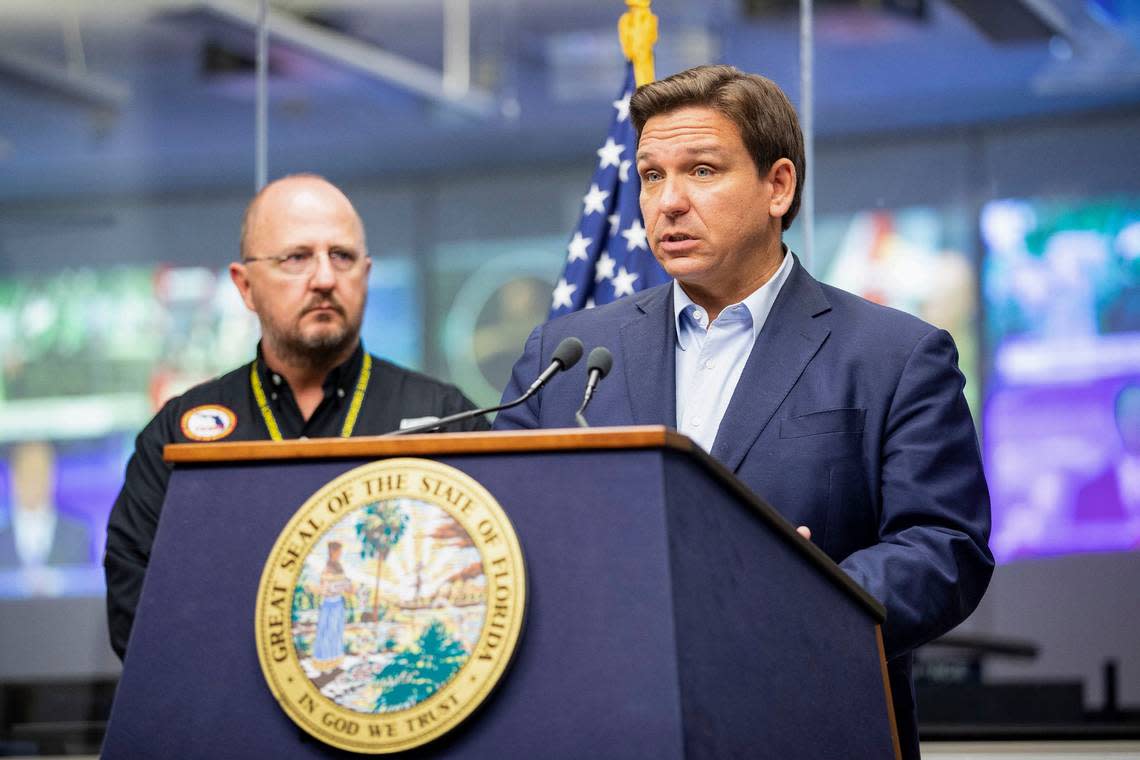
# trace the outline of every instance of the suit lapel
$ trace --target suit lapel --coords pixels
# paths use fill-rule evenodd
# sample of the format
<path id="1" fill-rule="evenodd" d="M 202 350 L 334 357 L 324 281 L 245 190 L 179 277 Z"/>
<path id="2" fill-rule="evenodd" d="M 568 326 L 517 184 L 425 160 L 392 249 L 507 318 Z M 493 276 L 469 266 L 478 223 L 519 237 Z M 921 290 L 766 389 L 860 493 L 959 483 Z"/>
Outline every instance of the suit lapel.
<path id="1" fill-rule="evenodd" d="M 661 424 L 676 427 L 675 396 L 675 326 L 672 311 L 672 282 L 643 292 L 633 300 L 634 315 L 620 327 L 620 333 L 623 367 L 634 424 Z"/>
<path id="2" fill-rule="evenodd" d="M 797 258 L 794 268 L 777 298 L 748 359 L 722 421 L 711 453 L 732 471 L 736 471 L 746 455 L 831 331 L 817 317 L 831 308 L 818 283 L 803 268 Z"/>

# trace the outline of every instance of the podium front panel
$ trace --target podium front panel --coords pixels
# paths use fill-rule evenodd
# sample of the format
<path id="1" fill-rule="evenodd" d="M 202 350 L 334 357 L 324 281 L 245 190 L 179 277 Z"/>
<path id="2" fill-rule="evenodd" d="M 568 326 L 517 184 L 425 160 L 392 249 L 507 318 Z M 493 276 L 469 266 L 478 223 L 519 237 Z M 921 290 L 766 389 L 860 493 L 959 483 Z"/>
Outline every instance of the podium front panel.
<path id="1" fill-rule="evenodd" d="M 406 756 L 581 758 L 604 746 L 612 757 L 682 757 L 683 740 L 662 490 L 661 452 L 631 451 L 441 457 L 437 460 L 464 471 L 488 489 L 508 514 L 522 544 L 528 579 L 527 618 L 514 662 L 489 700 L 458 729 Z M 315 461 L 177 468 L 173 474 L 104 749 L 105 757 L 336 757 L 350 754 L 321 744 L 297 728 L 276 703 L 263 679 L 254 644 L 254 606 L 262 568 L 280 531 L 305 500 L 327 482 L 368 460 Z"/>

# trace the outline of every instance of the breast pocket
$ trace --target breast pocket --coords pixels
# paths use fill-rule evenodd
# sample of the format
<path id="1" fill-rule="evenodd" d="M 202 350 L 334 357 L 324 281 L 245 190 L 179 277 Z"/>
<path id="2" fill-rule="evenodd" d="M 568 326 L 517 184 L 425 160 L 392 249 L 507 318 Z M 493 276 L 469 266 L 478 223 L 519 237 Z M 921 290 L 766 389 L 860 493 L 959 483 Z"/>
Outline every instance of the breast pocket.
<path id="1" fill-rule="evenodd" d="M 834 433 L 861 433 L 864 427 L 866 410 L 862 408 L 842 408 L 821 411 L 781 420 L 780 427 L 780 437 L 785 439 L 798 438 Z"/>

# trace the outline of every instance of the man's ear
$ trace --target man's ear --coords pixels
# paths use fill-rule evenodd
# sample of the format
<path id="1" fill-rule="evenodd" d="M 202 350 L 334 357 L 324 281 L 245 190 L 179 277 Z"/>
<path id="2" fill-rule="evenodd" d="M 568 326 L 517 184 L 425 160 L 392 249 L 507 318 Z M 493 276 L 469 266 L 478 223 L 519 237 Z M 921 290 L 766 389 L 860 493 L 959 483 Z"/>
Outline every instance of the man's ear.
<path id="1" fill-rule="evenodd" d="M 234 262 L 229 264 L 229 274 L 243 301 L 249 310 L 256 312 L 251 293 L 251 286 L 248 275 L 248 271 L 244 264 Z"/>
<path id="2" fill-rule="evenodd" d="M 766 178 L 772 189 L 769 213 L 772 218 L 782 218 L 789 210 L 793 201 L 798 181 L 794 164 L 788 158 L 779 158 L 770 168 Z"/>

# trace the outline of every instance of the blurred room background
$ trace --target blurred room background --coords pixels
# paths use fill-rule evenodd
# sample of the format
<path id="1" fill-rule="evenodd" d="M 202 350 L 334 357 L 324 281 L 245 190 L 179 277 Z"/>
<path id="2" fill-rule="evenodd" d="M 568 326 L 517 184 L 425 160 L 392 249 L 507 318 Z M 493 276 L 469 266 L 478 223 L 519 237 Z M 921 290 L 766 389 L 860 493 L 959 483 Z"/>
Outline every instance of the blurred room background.
<path id="1" fill-rule="evenodd" d="M 994 508 L 992 547 L 1000 565 L 982 608 L 951 639 L 923 656 L 920 714 L 926 739 L 1042 734 L 1049 718 L 1063 735 L 1140 735 L 1119 726 L 1140 707 L 1140 8 L 1138 0 L 825 0 L 814 5 L 815 227 L 808 267 L 819 278 L 949 328 L 958 342 L 969 401 L 979 425 Z M 245 204 L 256 188 L 256 0 L 2 0 L 0 21 L 0 753 L 94 748 L 119 667 L 106 639 L 101 566 L 105 522 L 136 434 L 165 399 L 251 357 L 258 328 L 227 280 Z M 265 165 L 269 176 L 317 171 L 344 188 L 363 216 L 374 264 L 363 340 L 372 352 L 455 382 L 480 404 L 496 401 L 529 330 L 544 318 L 625 71 L 615 23 L 626 6 L 619 0 L 275 0 L 271 4 Z M 773 78 L 800 105 L 800 10 L 796 0 L 653 0 L 661 25 L 655 65 L 659 78 L 700 63 L 723 62 Z M 50 556 L 25 556 L 10 539 L 11 516 L 20 509 L 54 513 L 57 539 Z M 787 236 L 791 248 L 805 254 L 802 215 Z"/>

